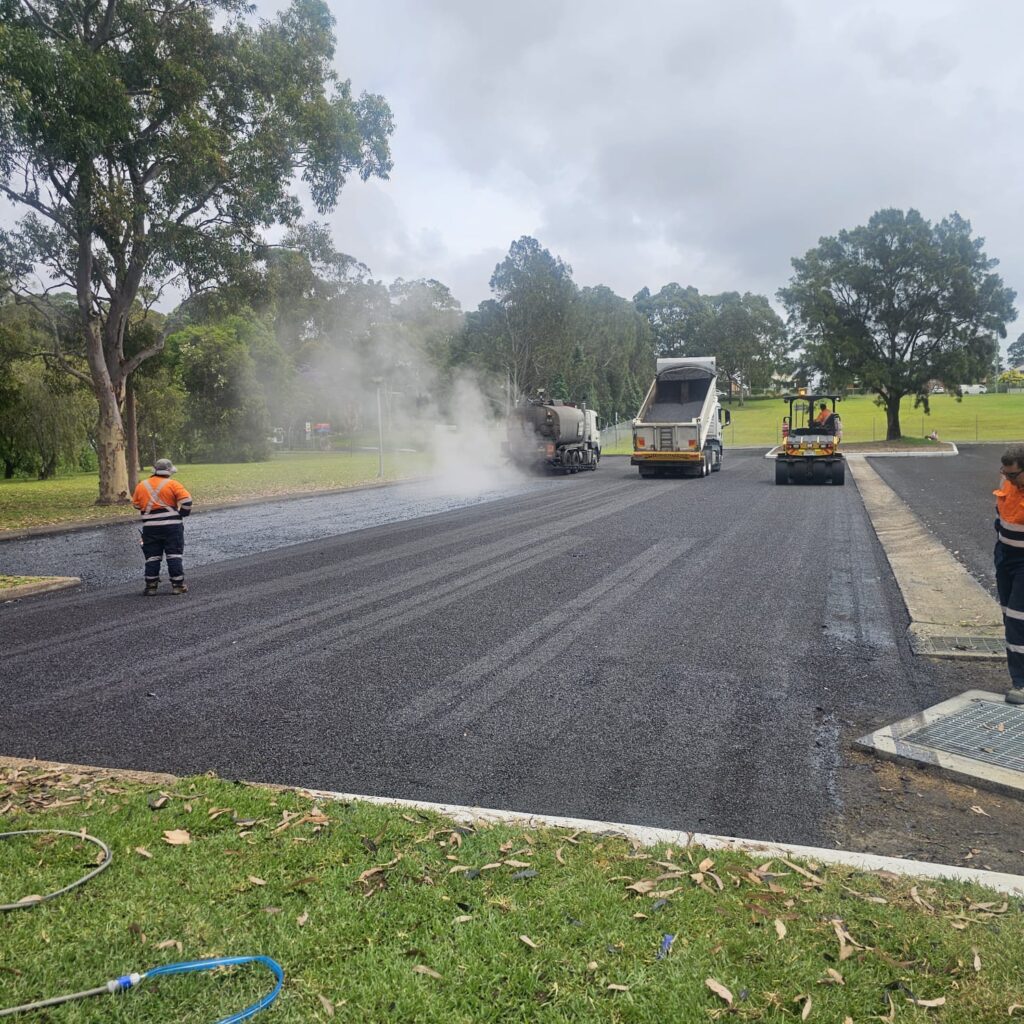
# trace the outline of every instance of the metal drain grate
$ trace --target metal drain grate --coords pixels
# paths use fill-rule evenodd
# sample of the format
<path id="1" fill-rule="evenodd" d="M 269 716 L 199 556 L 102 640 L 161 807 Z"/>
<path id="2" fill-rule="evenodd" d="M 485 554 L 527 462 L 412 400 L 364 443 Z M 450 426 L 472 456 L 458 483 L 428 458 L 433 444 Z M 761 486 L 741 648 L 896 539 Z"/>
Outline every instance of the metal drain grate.
<path id="1" fill-rule="evenodd" d="M 995 637 L 984 637 L 961 635 L 922 635 L 911 631 L 910 638 L 911 647 L 915 654 L 924 655 L 954 657 L 972 656 L 999 659 L 1006 657 L 1005 640 Z"/>
<path id="2" fill-rule="evenodd" d="M 901 737 L 902 742 L 925 746 L 990 764 L 1009 771 L 1024 772 L 1024 711 L 1010 705 L 979 700 L 971 700 L 961 708 Z"/>

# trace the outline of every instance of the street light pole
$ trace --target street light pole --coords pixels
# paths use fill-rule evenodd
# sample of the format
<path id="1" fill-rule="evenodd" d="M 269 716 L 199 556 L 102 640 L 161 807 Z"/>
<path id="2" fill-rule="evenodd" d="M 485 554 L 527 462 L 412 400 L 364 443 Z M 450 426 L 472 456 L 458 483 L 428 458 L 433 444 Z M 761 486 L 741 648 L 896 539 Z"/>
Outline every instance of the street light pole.
<path id="1" fill-rule="evenodd" d="M 383 446 L 383 422 L 381 392 L 381 386 L 383 382 L 381 378 L 375 378 L 378 420 L 378 470 L 377 477 L 382 479 L 384 475 Z"/>

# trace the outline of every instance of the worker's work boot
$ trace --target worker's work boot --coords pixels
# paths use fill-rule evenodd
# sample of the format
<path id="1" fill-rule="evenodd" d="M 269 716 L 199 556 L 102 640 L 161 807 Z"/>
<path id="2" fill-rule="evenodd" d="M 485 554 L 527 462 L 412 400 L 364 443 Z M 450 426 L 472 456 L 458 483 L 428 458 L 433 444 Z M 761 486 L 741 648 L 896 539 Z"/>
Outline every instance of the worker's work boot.
<path id="1" fill-rule="evenodd" d="M 143 592 L 143 596 L 155 596 L 157 593 L 159 581 L 147 581 L 145 583 L 145 588 Z"/>
<path id="2" fill-rule="evenodd" d="M 188 588 L 184 582 L 172 584 L 171 593 L 174 595 L 184 594 L 188 592 Z"/>
<path id="3" fill-rule="evenodd" d="M 1019 705 L 1024 705 L 1024 687 L 1013 686 L 1005 693 L 1005 701 L 1010 704 Z"/>

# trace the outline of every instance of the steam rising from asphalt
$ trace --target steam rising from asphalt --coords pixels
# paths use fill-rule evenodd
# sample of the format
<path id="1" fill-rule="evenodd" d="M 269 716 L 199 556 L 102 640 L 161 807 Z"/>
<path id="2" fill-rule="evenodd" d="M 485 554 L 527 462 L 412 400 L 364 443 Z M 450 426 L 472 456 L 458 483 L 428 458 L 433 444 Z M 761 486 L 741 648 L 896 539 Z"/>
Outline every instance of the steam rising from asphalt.
<path id="1" fill-rule="evenodd" d="M 448 405 L 446 422 L 435 423 L 430 438 L 433 457 L 433 470 L 429 486 L 431 493 L 467 497 L 507 489 L 522 483 L 527 479 L 524 473 L 512 465 L 505 456 L 506 430 L 503 407 L 487 399 L 481 386 L 469 378 L 456 379 Z"/>
<path id="2" fill-rule="evenodd" d="M 412 471 L 423 479 L 419 488 L 432 497 L 481 498 L 520 488 L 530 477 L 511 464 L 505 456 L 507 398 L 501 385 L 464 373 L 451 376 L 440 374 L 435 366 L 461 323 L 461 314 L 453 313 L 450 322 L 433 322 L 429 329 L 417 325 L 414 318 L 373 317 L 364 309 L 348 308 L 340 321 L 334 348 L 319 352 L 304 375 L 302 413 L 292 416 L 292 422 L 313 419 L 330 422 L 335 432 L 355 439 L 364 450 L 377 447 L 379 400 L 386 465 L 397 451 L 421 464 Z"/>

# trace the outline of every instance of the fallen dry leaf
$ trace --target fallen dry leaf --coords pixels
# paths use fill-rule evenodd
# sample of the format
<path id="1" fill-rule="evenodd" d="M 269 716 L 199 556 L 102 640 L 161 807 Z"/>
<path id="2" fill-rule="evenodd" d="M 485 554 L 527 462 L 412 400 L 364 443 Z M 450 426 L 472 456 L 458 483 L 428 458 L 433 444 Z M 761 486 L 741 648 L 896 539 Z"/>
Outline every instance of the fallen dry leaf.
<path id="1" fill-rule="evenodd" d="M 812 999 L 810 995 L 801 995 L 794 998 L 793 1002 L 803 1002 L 803 1008 L 801 1012 L 801 1020 L 806 1020 L 810 1015 L 812 1007 Z"/>
<path id="2" fill-rule="evenodd" d="M 302 911 L 304 912 L 297 917 L 296 922 L 299 927 L 303 927 L 307 922 L 309 918 L 308 911 Z"/>
<path id="3" fill-rule="evenodd" d="M 170 948 L 176 948 L 179 954 L 183 952 L 183 944 L 178 940 L 168 939 L 156 944 L 154 948 L 160 950 Z"/>
<path id="4" fill-rule="evenodd" d="M 555 853 L 555 858 L 558 863 L 564 866 L 566 863 L 563 856 L 562 852 L 565 847 L 559 847 Z"/>
<path id="5" fill-rule="evenodd" d="M 916 886 L 912 886 L 910 890 L 911 899 L 917 904 L 930 912 L 934 912 L 934 908 L 926 901 L 920 897 Z"/>
<path id="6" fill-rule="evenodd" d="M 733 996 L 730 990 L 713 978 L 709 977 L 705 979 L 705 985 L 731 1007 L 733 1003 Z"/>
<path id="7" fill-rule="evenodd" d="M 254 885 L 259 886 L 264 886 L 267 884 L 265 880 L 256 876 L 250 875 L 247 880 Z"/>
<path id="8" fill-rule="evenodd" d="M 504 860 L 505 865 L 516 868 L 528 868 L 532 866 L 529 862 L 527 862 L 511 859 Z"/>
<path id="9" fill-rule="evenodd" d="M 1014 1003 L 1009 1006 L 1007 1011 L 1008 1015 L 1012 1017 L 1017 1010 L 1024 1010 L 1024 1004 L 1020 1004 Z"/>
<path id="10" fill-rule="evenodd" d="M 824 885 L 823 880 L 817 875 L 805 869 L 799 865 L 784 858 L 780 858 L 781 862 L 804 877 L 818 885 Z"/>
<path id="11" fill-rule="evenodd" d="M 973 813 L 985 816 L 991 816 L 981 806 L 977 805 L 973 805 L 969 808 Z"/>
<path id="12" fill-rule="evenodd" d="M 830 984 L 845 985 L 845 981 L 842 974 L 833 968 L 826 968 L 826 977 L 819 979 L 818 984 Z"/>
<path id="13" fill-rule="evenodd" d="M 776 918 L 774 922 L 775 929 L 779 940 L 784 939 L 787 933 L 787 930 L 785 925 L 781 919 Z"/>
<path id="14" fill-rule="evenodd" d="M 918 1007 L 933 1008 L 939 1007 L 945 1005 L 946 1001 L 946 997 L 941 997 L 929 1000 L 925 1000 L 907 997 L 907 1001 Z"/>
<path id="15" fill-rule="evenodd" d="M 140 846 L 135 848 L 135 852 L 142 857 L 148 859 L 152 859 L 153 855 L 145 848 Z"/>
<path id="16" fill-rule="evenodd" d="M 335 1016 L 335 1008 L 333 1003 L 323 995 L 319 994 L 317 995 L 322 1007 L 329 1018 Z"/>
<path id="17" fill-rule="evenodd" d="M 168 830 L 163 833 L 164 842 L 172 846 L 187 845 L 191 844 L 191 836 L 187 830 Z"/>
<path id="18" fill-rule="evenodd" d="M 471 915 L 460 915 L 454 919 L 454 923 L 459 924 L 467 923 L 473 919 Z"/>
<path id="19" fill-rule="evenodd" d="M 627 891 L 633 891 L 642 895 L 646 894 L 657 888 L 658 882 L 653 879 L 642 879 L 626 887 Z"/>
<path id="20" fill-rule="evenodd" d="M 714 865 L 714 860 L 710 858 L 706 858 L 701 861 L 698 867 L 698 872 L 705 872 L 710 870 Z"/>
<path id="21" fill-rule="evenodd" d="M 442 975 L 431 968 L 424 965 L 417 965 L 412 968 L 414 973 L 422 974 L 440 980 L 442 979 Z"/>
<path id="22" fill-rule="evenodd" d="M 590 961 L 587 965 L 587 970 L 592 973 L 598 969 L 598 962 L 594 961 Z"/>
<path id="23" fill-rule="evenodd" d="M 973 958 L 973 965 L 975 972 L 980 973 L 982 968 L 982 964 L 980 956 L 978 951 L 975 947 L 972 951 L 974 955 Z"/>
<path id="24" fill-rule="evenodd" d="M 538 948 L 537 944 L 527 935 L 524 934 L 519 936 L 520 941 L 532 949 Z"/>
<path id="25" fill-rule="evenodd" d="M 611 991 L 622 992 L 629 991 L 629 985 L 613 984 L 608 984 L 607 989 Z"/>

